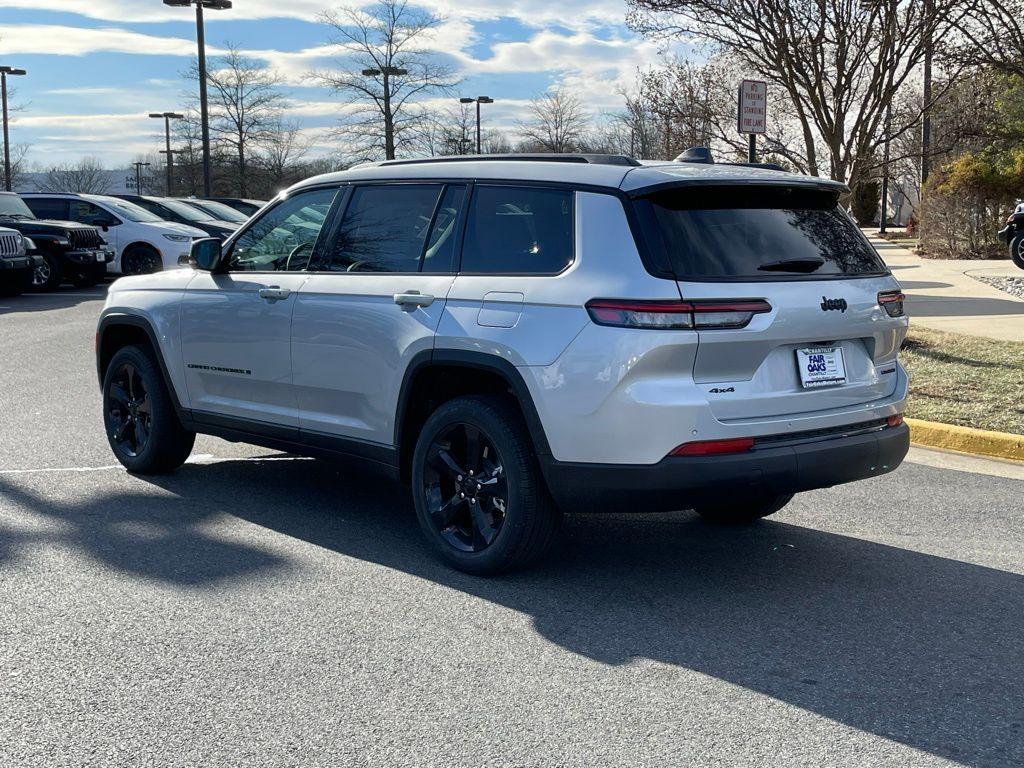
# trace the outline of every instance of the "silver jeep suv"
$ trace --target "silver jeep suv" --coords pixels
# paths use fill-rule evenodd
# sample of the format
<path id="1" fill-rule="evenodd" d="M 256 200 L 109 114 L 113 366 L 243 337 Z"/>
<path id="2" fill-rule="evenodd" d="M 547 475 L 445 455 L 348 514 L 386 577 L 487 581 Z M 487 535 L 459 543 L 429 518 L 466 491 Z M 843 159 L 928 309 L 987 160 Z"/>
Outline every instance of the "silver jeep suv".
<path id="1" fill-rule="evenodd" d="M 908 431 L 901 418 L 909 380 L 896 358 L 908 326 L 899 285 L 839 203 L 844 185 L 765 168 L 696 162 L 640 163 L 628 157 L 572 155 L 383 162 L 306 180 L 283 193 L 223 244 L 210 239 L 194 243 L 190 269 L 117 280 L 111 289 L 97 329 L 97 356 L 107 434 L 116 457 L 133 473 L 172 471 L 187 458 L 197 431 L 312 456 L 360 459 L 385 468 L 410 485 L 420 524 L 433 549 L 456 568 L 485 575 L 521 566 L 543 553 L 555 536 L 560 511 L 693 509 L 714 522 L 746 522 L 774 513 L 798 493 L 891 472 L 908 451 Z"/>

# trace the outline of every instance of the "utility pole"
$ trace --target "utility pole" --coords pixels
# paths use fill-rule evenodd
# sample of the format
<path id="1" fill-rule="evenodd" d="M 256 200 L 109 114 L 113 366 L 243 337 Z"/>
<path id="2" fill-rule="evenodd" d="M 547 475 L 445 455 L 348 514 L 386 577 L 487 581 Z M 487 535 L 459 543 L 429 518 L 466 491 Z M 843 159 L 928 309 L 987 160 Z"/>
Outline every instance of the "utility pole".
<path id="1" fill-rule="evenodd" d="M 5 178 L 5 190 L 9 192 L 12 188 L 12 177 L 10 156 L 9 121 L 7 83 L 7 76 L 21 76 L 27 74 L 26 70 L 7 66 L 0 66 L 0 90 L 2 90 L 2 110 Z"/>
<path id="2" fill-rule="evenodd" d="M 921 166 L 921 182 L 923 187 L 928 178 L 930 170 L 931 124 L 932 78 L 932 67 L 934 48 L 934 21 L 933 0 L 924 0 L 924 18 L 922 22 L 926 25 L 924 47 L 923 97 L 924 105 L 922 119 Z"/>
<path id="3" fill-rule="evenodd" d="M 232 8 L 232 0 L 163 0 L 164 4 L 173 7 L 187 7 L 194 4 L 196 9 L 198 60 L 200 96 L 201 127 L 203 151 L 203 169 L 204 197 L 210 197 L 212 193 L 211 172 L 211 152 L 210 148 L 207 81 L 205 43 L 204 16 L 204 8 L 215 10 L 226 10 Z"/>
<path id="4" fill-rule="evenodd" d="M 883 173 L 881 193 L 881 207 L 879 233 L 884 235 L 887 230 L 889 184 L 890 168 L 891 107 L 891 101 L 886 104 L 885 123 L 885 138 L 883 154 Z"/>
<path id="5" fill-rule="evenodd" d="M 148 117 L 158 119 L 162 118 L 165 122 L 165 149 L 159 153 L 166 155 L 166 193 L 168 197 L 172 196 L 173 178 L 173 154 L 170 143 L 170 119 L 183 119 L 184 115 L 179 113 L 169 112 L 161 113 L 150 113 Z"/>
<path id="6" fill-rule="evenodd" d="M 391 108 L 391 87 L 390 78 L 396 76 L 403 76 L 408 74 L 408 69 L 390 66 L 386 66 L 380 69 L 370 68 L 360 71 L 362 75 L 368 77 L 381 77 L 383 88 L 383 106 L 385 150 L 385 159 L 390 160 L 395 159 L 396 148 L 394 132 L 394 123 Z"/>

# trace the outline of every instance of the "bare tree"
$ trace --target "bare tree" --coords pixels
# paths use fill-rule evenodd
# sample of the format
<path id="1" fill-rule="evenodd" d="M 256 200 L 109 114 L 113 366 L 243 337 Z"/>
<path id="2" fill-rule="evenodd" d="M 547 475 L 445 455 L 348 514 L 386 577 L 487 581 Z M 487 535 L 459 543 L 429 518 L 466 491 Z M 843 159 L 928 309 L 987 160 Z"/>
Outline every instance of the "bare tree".
<path id="1" fill-rule="evenodd" d="M 26 180 L 26 174 L 28 170 L 28 165 L 27 158 L 32 145 L 25 143 L 11 144 L 10 156 L 11 162 L 11 176 L 12 188 L 16 190 L 23 186 Z M 2 176 L 4 171 L 2 154 L 0 157 L 0 176 Z"/>
<path id="2" fill-rule="evenodd" d="M 43 191 L 54 192 L 94 194 L 104 194 L 109 191 L 111 184 L 110 173 L 102 167 L 99 161 L 93 157 L 86 157 L 75 163 L 68 163 L 51 166 L 44 171 L 45 175 L 41 186 Z"/>
<path id="3" fill-rule="evenodd" d="M 893 101 L 923 60 L 931 43 L 953 29 L 962 15 L 957 9 L 962 0 L 825 0 L 793 2 L 789 0 L 628 0 L 630 26 L 648 35 L 661 38 L 692 37 L 706 39 L 714 50 L 733 56 L 748 73 L 762 76 L 788 100 L 803 139 L 806 170 L 815 176 L 825 172 L 835 179 L 857 181 L 885 138 L 885 106 Z M 908 126 L 893 126 L 894 131 L 905 131 Z"/>
<path id="4" fill-rule="evenodd" d="M 425 40 L 443 20 L 439 15 L 411 8 L 406 0 L 381 0 L 368 8 L 350 6 L 322 13 L 319 20 L 332 29 L 330 43 L 340 47 L 343 53 L 335 69 L 314 71 L 308 74 L 310 79 L 346 98 L 351 106 L 337 134 L 351 143 L 350 154 L 359 159 L 394 158 L 405 150 L 415 148 L 425 115 L 415 101 L 431 94 L 451 92 L 457 82 L 453 68 L 442 62 L 423 47 Z"/>
<path id="5" fill-rule="evenodd" d="M 584 142 L 589 125 L 589 118 L 580 100 L 564 89 L 559 88 L 542 94 L 532 100 L 529 110 L 531 118 L 519 125 L 519 129 L 524 138 L 524 144 L 545 152 L 560 153 L 578 150 Z"/>
<path id="6" fill-rule="evenodd" d="M 311 149 L 312 141 L 302 131 L 297 121 L 283 121 L 273 127 L 271 133 L 275 138 L 260 151 L 256 161 L 263 175 L 264 192 L 270 193 L 301 180 L 304 174 L 304 161 Z"/>
<path id="7" fill-rule="evenodd" d="M 425 113 L 418 127 L 415 148 L 417 153 L 429 156 L 443 156 L 464 155 L 475 151 L 475 112 L 469 105 L 460 103 L 457 107 L 439 112 Z"/>
<path id="8" fill-rule="evenodd" d="M 213 62 L 207 73 L 207 80 L 210 92 L 210 128 L 212 136 L 222 153 L 230 153 L 234 158 L 238 194 L 243 198 L 248 195 L 250 153 L 256 145 L 273 143 L 276 128 L 281 125 L 281 116 L 286 104 L 284 95 L 280 90 L 283 80 L 280 74 L 264 66 L 259 61 L 242 56 L 237 49 L 229 45 L 227 53 Z M 193 79 L 198 79 L 198 69 L 195 65 L 189 73 Z"/>
<path id="9" fill-rule="evenodd" d="M 1003 73 L 1024 77 L 1024 0 L 965 0 L 965 17 L 959 29 L 959 33 L 945 49 L 946 55 L 960 61 L 992 68 Z"/>

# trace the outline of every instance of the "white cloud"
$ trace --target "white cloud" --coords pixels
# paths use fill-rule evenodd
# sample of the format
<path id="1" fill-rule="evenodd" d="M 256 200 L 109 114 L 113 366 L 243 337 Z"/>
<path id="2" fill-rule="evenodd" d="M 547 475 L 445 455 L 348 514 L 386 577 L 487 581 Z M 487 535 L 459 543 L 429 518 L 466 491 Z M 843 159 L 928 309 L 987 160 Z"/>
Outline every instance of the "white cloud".
<path id="1" fill-rule="evenodd" d="M 196 49 L 195 40 L 143 34 L 117 28 L 92 29 L 58 25 L 11 24 L 0 27 L 5 54 L 42 54 L 80 56 L 97 52 L 112 52 L 134 54 L 192 56 Z"/>

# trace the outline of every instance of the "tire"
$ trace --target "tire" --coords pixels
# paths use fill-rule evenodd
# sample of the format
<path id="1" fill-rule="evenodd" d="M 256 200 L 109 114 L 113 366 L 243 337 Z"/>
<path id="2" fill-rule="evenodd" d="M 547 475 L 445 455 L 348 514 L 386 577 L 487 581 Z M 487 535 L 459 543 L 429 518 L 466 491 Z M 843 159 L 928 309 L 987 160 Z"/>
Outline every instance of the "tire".
<path id="1" fill-rule="evenodd" d="M 19 271 L 13 275 L 9 273 L 5 276 L 8 278 L 6 282 L 0 283 L 0 296 L 5 297 L 15 297 L 20 295 L 31 287 L 32 274 L 29 270 L 23 273 Z"/>
<path id="2" fill-rule="evenodd" d="M 126 276 L 148 274 L 162 271 L 163 267 L 162 260 L 159 253 L 150 246 L 142 245 L 137 245 L 129 248 L 121 256 L 121 273 Z"/>
<path id="3" fill-rule="evenodd" d="M 48 254 L 43 254 L 44 264 L 34 268 L 31 282 L 33 290 L 42 291 L 52 291 L 57 289 L 62 283 L 62 272 L 59 260 Z"/>
<path id="4" fill-rule="evenodd" d="M 727 525 L 737 525 L 748 524 L 778 512 L 792 500 L 794 494 L 783 494 L 776 496 L 757 496 L 741 498 L 734 503 L 728 503 L 696 506 L 695 510 L 702 518 L 711 523 Z"/>
<path id="5" fill-rule="evenodd" d="M 196 435 L 182 427 L 158 365 L 148 347 L 126 346 L 114 354 L 104 376 L 103 391 L 104 424 L 109 444 L 119 462 L 130 472 L 141 474 L 157 474 L 171 471 L 182 465 L 191 452 Z"/>
<path id="6" fill-rule="evenodd" d="M 422 531 L 439 557 L 457 570 L 486 577 L 522 568 L 540 559 L 550 547 L 558 530 L 559 514 L 546 488 L 522 414 L 507 397 L 476 396 L 456 398 L 441 405 L 427 420 L 418 437 L 413 456 L 412 487 L 416 512 Z"/>
<path id="7" fill-rule="evenodd" d="M 1021 269 L 1024 269 L 1024 233 L 1013 236 L 1009 248 L 1010 256 L 1016 266 Z"/>

